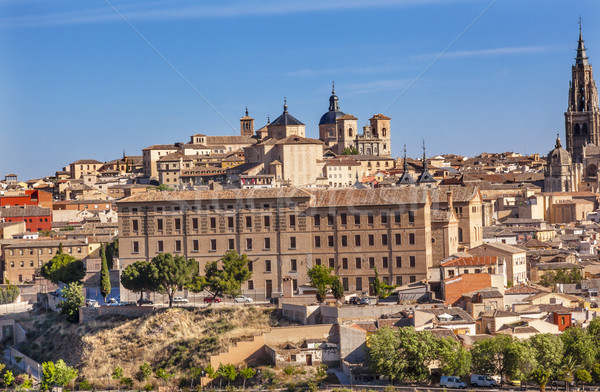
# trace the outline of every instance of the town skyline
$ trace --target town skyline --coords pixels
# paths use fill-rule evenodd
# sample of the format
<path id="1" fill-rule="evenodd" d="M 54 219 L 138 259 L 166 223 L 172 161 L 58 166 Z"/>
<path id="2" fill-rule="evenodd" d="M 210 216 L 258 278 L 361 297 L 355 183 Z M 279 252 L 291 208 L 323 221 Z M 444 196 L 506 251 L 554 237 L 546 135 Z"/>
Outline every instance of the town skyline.
<path id="1" fill-rule="evenodd" d="M 318 118 L 326 111 L 333 79 L 342 111 L 357 116 L 361 127 L 372 114 L 383 112 L 392 118 L 392 157 L 399 157 L 406 142 L 409 156 L 421 156 L 421 139 L 425 139 L 428 156 L 445 153 L 473 155 L 483 152 L 509 151 L 544 154 L 553 147 L 556 132 L 564 138 L 564 118 L 570 73 L 577 41 L 579 15 L 583 16 L 583 36 L 592 65 L 600 47 L 597 23 L 598 5 L 590 1 L 575 5 L 557 2 L 542 8 L 539 1 L 520 6 L 518 14 L 512 11 L 518 2 L 449 1 L 352 3 L 323 6 L 314 3 L 277 6 L 269 2 L 253 8 L 241 3 L 226 7 L 177 3 L 166 10 L 136 2 L 107 2 L 90 9 L 63 2 L 48 7 L 32 1 L 27 9 L 16 2 L 6 1 L 0 4 L 4 15 L 0 22 L 6 36 L 1 44 L 7 58 L 2 65 L 4 140 L 0 156 L 0 167 L 6 172 L 16 172 L 23 179 L 49 175 L 76 159 L 87 158 L 108 161 L 123 154 L 138 155 L 149 145 L 186 141 L 190 134 L 227 135 L 240 134 L 236 124 L 247 106 L 258 128 L 281 114 L 284 96 L 292 114 L 307 125 L 306 137 L 318 137 Z M 44 166 L 22 153 L 24 142 Z M 376 16 L 380 30 L 368 28 Z M 503 137 L 482 137 L 482 132 Z M 206 41 L 201 37 L 218 30 Z"/>

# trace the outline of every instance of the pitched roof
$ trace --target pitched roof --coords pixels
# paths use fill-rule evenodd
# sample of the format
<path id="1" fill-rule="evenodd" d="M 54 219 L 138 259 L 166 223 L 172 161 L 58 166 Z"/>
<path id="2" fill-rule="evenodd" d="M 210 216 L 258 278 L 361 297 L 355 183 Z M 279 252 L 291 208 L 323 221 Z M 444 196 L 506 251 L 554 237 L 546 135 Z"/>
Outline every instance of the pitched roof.
<path id="1" fill-rule="evenodd" d="M 76 161 L 70 164 L 102 164 L 104 163 L 93 159 L 82 159 L 77 161 Z"/>
<path id="2" fill-rule="evenodd" d="M 550 292 L 550 290 L 542 286 L 522 283 L 511 287 L 505 290 L 505 295 L 508 294 L 536 294 L 544 292 Z"/>
<path id="3" fill-rule="evenodd" d="M 515 246 L 497 242 L 498 243 L 485 243 L 481 245 L 471 249 L 467 251 L 468 253 L 487 250 L 487 248 L 493 248 L 490 250 L 497 250 L 513 254 L 518 253 L 523 253 L 527 250 Z"/>
<path id="4" fill-rule="evenodd" d="M 465 266 L 475 266 L 492 265 L 497 263 L 498 261 L 496 256 L 475 256 L 473 257 L 463 257 L 451 260 L 441 263 L 441 267 Z"/>
<path id="5" fill-rule="evenodd" d="M 222 136 L 206 136 L 206 144 L 210 146 L 211 145 L 217 145 L 238 144 L 248 144 L 248 145 L 256 143 L 256 139 L 249 136 L 235 135 L 224 135 Z"/>
<path id="6" fill-rule="evenodd" d="M 0 209 L 0 217 L 21 217 L 44 216 L 49 216 L 52 214 L 52 210 L 49 208 L 45 208 L 37 206 L 28 206 L 14 206 L 7 208 L 5 207 Z"/>

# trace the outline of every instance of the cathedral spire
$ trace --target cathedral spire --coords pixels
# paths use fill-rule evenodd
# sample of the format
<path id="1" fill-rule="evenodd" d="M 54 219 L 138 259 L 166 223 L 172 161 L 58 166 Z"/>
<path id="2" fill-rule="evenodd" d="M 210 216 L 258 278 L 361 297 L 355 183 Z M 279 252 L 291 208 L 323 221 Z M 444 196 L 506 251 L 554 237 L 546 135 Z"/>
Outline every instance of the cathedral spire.
<path id="1" fill-rule="evenodd" d="M 575 59 L 576 61 L 576 65 L 588 65 L 588 58 L 586 53 L 586 49 L 584 45 L 584 41 L 582 38 L 581 17 L 579 19 L 579 35 L 577 51 L 577 55 Z"/>
<path id="2" fill-rule="evenodd" d="M 406 150 L 406 143 L 404 146 L 404 156 L 403 173 L 399 180 L 398 180 L 396 184 L 399 185 L 413 185 L 415 182 L 411 175 L 409 174 L 408 170 L 408 166 Z"/>
<path id="3" fill-rule="evenodd" d="M 423 141 L 423 167 L 422 172 L 417 181 L 419 184 L 426 183 L 435 183 L 437 182 L 433 177 L 429 171 L 428 168 L 428 164 L 426 156 L 426 150 L 424 140 Z"/>
<path id="4" fill-rule="evenodd" d="M 329 107 L 329 111 L 332 112 L 338 111 L 340 110 L 339 105 L 339 100 L 336 94 L 335 93 L 335 86 L 333 81 L 332 84 L 332 94 L 329 99 L 330 104 Z"/>

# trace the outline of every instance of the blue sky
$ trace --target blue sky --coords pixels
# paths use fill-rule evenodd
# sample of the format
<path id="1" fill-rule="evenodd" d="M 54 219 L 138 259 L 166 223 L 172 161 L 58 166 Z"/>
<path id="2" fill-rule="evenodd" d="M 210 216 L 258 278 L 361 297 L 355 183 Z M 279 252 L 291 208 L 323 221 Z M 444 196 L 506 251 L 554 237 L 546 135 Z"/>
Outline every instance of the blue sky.
<path id="1" fill-rule="evenodd" d="M 343 111 L 357 116 L 362 126 L 372 114 L 383 112 L 392 118 L 392 154 L 398 157 L 405 142 L 410 156 L 421 155 L 421 139 L 425 139 L 429 155 L 444 153 L 474 155 L 484 152 L 510 151 L 547 153 L 553 146 L 556 132 L 564 133 L 564 113 L 577 36 L 579 15 L 583 17 L 583 32 L 592 65 L 600 55 L 600 3 L 596 0 L 345 0 L 228 1 L 42 0 L 0 0 L 0 176 L 14 171 L 23 179 L 50 175 L 75 160 L 85 158 L 107 161 L 123 154 L 141 155 L 141 149 L 150 145 L 187 141 L 192 133 L 236 134 L 246 104 L 258 127 L 282 113 L 283 97 L 287 97 L 290 112 L 307 125 L 307 137 L 318 137 L 318 119 L 327 109 L 332 79 Z"/>

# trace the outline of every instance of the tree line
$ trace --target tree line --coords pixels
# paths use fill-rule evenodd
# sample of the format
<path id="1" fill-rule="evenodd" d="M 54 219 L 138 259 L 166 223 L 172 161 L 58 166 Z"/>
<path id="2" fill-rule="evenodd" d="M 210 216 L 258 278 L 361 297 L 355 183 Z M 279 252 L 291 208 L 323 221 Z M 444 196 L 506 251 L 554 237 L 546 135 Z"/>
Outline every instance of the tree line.
<path id="1" fill-rule="evenodd" d="M 600 382 L 600 318 L 595 318 L 586 329 L 576 326 L 568 328 L 560 335 L 546 334 L 537 334 L 528 339 L 520 340 L 509 335 L 499 334 L 487 339 L 476 341 L 468 351 L 457 339 L 447 338 L 438 338 L 428 331 L 416 331 L 411 327 L 394 329 L 387 327 L 382 328 L 367 338 L 367 354 L 369 366 L 373 372 L 388 377 L 392 382 L 403 381 L 422 382 L 431 379 L 430 366 L 437 367 L 445 375 L 462 376 L 471 373 L 499 376 L 503 380 L 507 379 L 523 381 L 530 380 L 539 385 L 542 392 L 550 380 L 557 379 L 569 382 L 577 381 L 583 383 Z"/>

